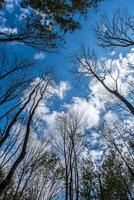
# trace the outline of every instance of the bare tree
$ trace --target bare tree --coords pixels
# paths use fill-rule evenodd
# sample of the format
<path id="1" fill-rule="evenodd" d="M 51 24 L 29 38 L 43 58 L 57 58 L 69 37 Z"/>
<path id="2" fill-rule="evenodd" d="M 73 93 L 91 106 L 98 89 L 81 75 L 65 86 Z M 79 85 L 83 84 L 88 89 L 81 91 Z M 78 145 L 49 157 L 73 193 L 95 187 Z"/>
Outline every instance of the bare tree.
<path id="1" fill-rule="evenodd" d="M 10 199 L 12 200 L 31 199 L 41 200 L 58 199 L 58 198 L 61 194 L 62 190 L 63 171 L 62 167 L 60 163 L 60 159 L 53 153 L 49 147 L 50 144 L 47 140 L 47 136 L 45 136 L 44 141 L 39 140 L 32 136 L 36 133 L 31 132 L 33 133 L 29 139 L 29 144 L 27 148 L 27 152 L 25 157 L 14 174 L 13 181 L 13 182 L 9 185 L 14 184 L 14 188 L 13 189 L 10 185 L 5 191 L 2 199 L 5 200 L 5 199 L 9 199 L 10 193 L 11 195 Z"/>
<path id="2" fill-rule="evenodd" d="M 98 59 L 94 52 L 89 49 L 85 50 L 87 49 L 82 44 L 81 50 L 74 55 L 73 59 L 74 63 L 80 66 L 75 71 L 80 77 L 84 76 L 90 79 L 93 79 L 98 83 L 103 86 L 108 96 L 109 94 L 111 99 L 111 96 L 119 106 L 129 112 L 132 116 L 134 115 L 133 98 L 133 90 L 132 85 L 134 84 L 130 84 L 127 80 L 127 73 L 124 80 L 125 84 L 128 84 L 129 91 L 128 94 L 123 94 L 121 89 L 121 85 L 119 84 L 120 76 L 120 72 L 118 68 L 115 64 L 111 62 L 110 68 L 108 65 L 107 67 L 107 62 L 104 60 L 102 61 Z M 128 133 L 126 128 L 122 128 L 117 126 L 118 122 L 117 122 L 113 124 L 114 129 L 113 131 L 114 133 L 118 133 L 118 139 L 122 139 L 122 144 L 123 148 L 127 149 L 128 157 L 130 158 L 129 162 L 126 158 L 123 150 L 112 135 L 112 132 L 109 126 L 105 126 L 105 130 L 103 133 L 104 136 L 115 149 L 118 153 L 118 154 L 125 164 L 129 171 L 132 177 L 134 177 L 134 173 L 132 165 L 133 161 L 133 153 L 128 144 L 128 140 L 130 144 L 132 140 L 130 132 L 132 131 L 132 130 Z M 116 70 L 116 73 L 113 73 L 112 69 Z M 105 80 L 107 79 L 111 80 L 109 82 L 110 84 Z M 129 135 L 125 138 L 126 133 Z M 131 85 L 130 89 L 129 85 Z"/>
<path id="3" fill-rule="evenodd" d="M 25 199 L 25 196 L 29 195 L 29 198 L 32 198 L 32 193 L 31 195 L 30 191 L 33 191 L 34 198 L 40 200 L 44 199 L 49 200 L 47 199 L 52 199 L 57 196 L 58 196 L 61 190 L 62 173 L 62 169 L 60 169 L 60 164 L 59 160 L 54 153 L 50 150 L 48 148 L 46 140 L 43 142 L 40 141 L 37 146 L 37 141 L 32 143 L 32 147 L 30 146 L 28 148 L 28 152 L 25 158 L 21 164 L 17 172 L 15 179 L 18 180 L 17 186 L 14 195 L 13 200 L 17 199 L 15 198 L 21 199 Z M 30 140 L 30 144 L 31 144 L 32 140 Z M 36 143 L 36 148 L 35 146 Z"/>
<path id="4" fill-rule="evenodd" d="M 80 114 L 74 112 L 72 111 L 67 112 L 69 113 L 64 113 L 58 116 L 56 122 L 56 124 L 57 136 L 58 142 L 54 136 L 54 143 L 53 145 L 56 152 L 62 156 L 63 156 L 64 161 L 63 162 L 64 169 L 65 183 L 65 198 L 66 200 L 70 199 L 71 200 L 75 199 L 78 200 L 79 198 L 79 171 L 79 167 L 80 155 L 82 152 L 82 143 L 83 141 L 82 136 L 84 127 L 86 126 L 85 121 Z"/>
<path id="5" fill-rule="evenodd" d="M 3 124 L 6 126 L 12 118 L 14 111 L 16 112 L 16 111 L 20 105 L 24 103 L 24 98 L 22 98 L 26 89 L 31 88 L 30 84 L 32 81 L 34 76 L 31 72 L 31 68 L 32 70 L 35 65 L 34 61 L 31 59 L 19 58 L 19 55 L 15 55 L 14 52 L 9 61 L 8 51 L 4 49 L 0 49 L 1 54 L 0 57 L 0 107 L 1 115 L 0 113 L 1 129 L 1 135 L 0 137 L 2 137 L 2 132 L 4 131 L 4 127 Z"/>
<path id="6" fill-rule="evenodd" d="M 1 139 L 1 145 L 4 144 L 4 143 L 9 136 L 10 134 L 11 129 L 13 128 L 20 114 L 24 109 L 25 107 L 29 105 L 29 102 L 31 102 L 30 108 L 29 110 L 28 117 L 25 123 L 25 128 L 23 133 L 23 137 L 22 144 L 20 144 L 19 152 L 16 159 L 15 160 L 6 176 L 2 182 L 0 184 L 0 193 L 2 194 L 8 185 L 10 184 L 13 177 L 18 167 L 25 157 L 26 155 L 29 138 L 30 135 L 33 118 L 35 114 L 37 108 L 45 93 L 46 95 L 52 82 L 52 79 L 50 75 L 50 72 L 49 72 L 43 77 L 45 78 L 38 83 L 37 83 L 34 88 L 30 93 L 27 100 L 15 115 L 13 119 L 9 125 L 7 127 L 5 133 Z M 26 113 L 25 114 L 26 116 Z"/>
<path id="7" fill-rule="evenodd" d="M 120 11 L 119 9 L 114 12 L 112 17 L 107 17 L 107 15 L 100 15 L 100 20 L 96 28 L 95 29 L 95 33 L 97 37 L 100 46 L 101 45 L 103 47 L 130 47 L 134 45 L 134 39 L 133 35 L 134 29 L 134 17 L 131 15 L 126 11 Z"/>
<path id="8" fill-rule="evenodd" d="M 76 52 L 73 58 L 73 62 L 78 65 L 79 65 L 80 68 L 76 68 L 75 73 L 77 73 L 80 77 L 83 76 L 94 79 L 102 85 L 108 93 L 112 95 L 112 97 L 115 97 L 117 103 L 122 107 L 127 110 L 133 115 L 134 115 L 134 108 L 132 103 L 131 102 L 133 101 L 133 97 L 132 99 L 129 98 L 130 96 L 127 97 L 123 95 L 118 84 L 119 79 L 120 77 L 120 73 L 118 67 L 111 63 L 111 68 L 110 70 L 107 66 L 107 63 L 98 59 L 94 52 L 89 49 L 86 50 L 85 46 L 83 45 L 82 44 L 80 51 Z M 117 75 L 114 77 L 112 73 L 112 69 L 114 69 L 116 68 Z M 106 81 L 107 75 L 111 81 L 111 83 L 109 86 L 106 82 Z M 133 96 L 133 92 L 131 86 L 130 89 L 129 93 L 132 93 Z M 126 84 L 132 85 L 126 81 Z M 118 102 L 119 100 L 119 104 Z"/>
<path id="9" fill-rule="evenodd" d="M 33 59 L 24 58 L 20 58 L 18 54 L 17 56 L 15 52 L 13 52 L 13 56 L 9 59 L 9 55 L 8 54 L 9 52 L 2 48 L 0 50 L 1 54 L 0 55 L 0 80 L 4 79 L 10 76 L 16 72 L 21 71 L 21 74 L 24 70 L 28 69 L 27 70 L 32 67 L 35 63 Z"/>

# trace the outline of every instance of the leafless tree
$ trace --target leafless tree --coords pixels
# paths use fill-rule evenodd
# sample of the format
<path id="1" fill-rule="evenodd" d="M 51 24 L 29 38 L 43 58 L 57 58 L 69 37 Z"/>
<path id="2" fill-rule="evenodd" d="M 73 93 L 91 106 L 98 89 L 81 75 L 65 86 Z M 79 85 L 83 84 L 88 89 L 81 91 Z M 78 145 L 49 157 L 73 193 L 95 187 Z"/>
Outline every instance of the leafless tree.
<path id="1" fill-rule="evenodd" d="M 82 136 L 84 128 L 86 125 L 85 121 L 81 115 L 77 113 L 69 111 L 68 113 L 64 113 L 58 116 L 56 122 L 57 141 L 55 137 L 54 138 L 54 148 L 56 152 L 60 154 L 61 157 L 62 155 L 64 160 L 63 163 L 64 168 L 65 184 L 65 198 L 66 200 L 70 199 L 71 200 L 75 199 L 78 200 L 79 198 L 79 167 L 80 155 L 82 152 L 82 144 L 83 140 Z"/>
<path id="2" fill-rule="evenodd" d="M 102 85 L 105 90 L 107 95 L 110 95 L 110 99 L 112 97 L 119 106 L 129 112 L 132 115 L 129 115 L 133 117 L 134 113 L 133 100 L 133 89 L 131 86 L 127 95 L 124 95 L 122 92 L 120 84 L 119 86 L 120 72 L 118 68 L 118 67 L 113 64 L 115 63 L 111 63 L 110 69 L 107 65 L 107 62 L 104 60 L 102 61 L 98 59 L 94 52 L 89 49 L 86 50 L 85 46 L 83 44 L 79 52 L 76 52 L 75 56 L 73 58 L 74 63 L 80 66 L 75 71 L 80 77 L 84 76 L 90 79 L 94 79 L 95 81 L 101 85 Z M 116 125 L 120 123 L 118 122 L 117 122 L 113 124 L 114 130 L 114 132 L 119 134 L 117 134 L 120 139 L 122 138 L 122 142 L 123 148 L 128 149 L 127 150 L 128 154 L 131 161 L 126 160 L 126 158 L 123 153 L 123 149 L 121 151 L 120 147 L 121 146 L 117 144 L 115 138 L 112 137 L 112 133 L 110 128 L 109 126 L 105 126 L 104 136 L 109 142 L 116 150 L 121 158 L 124 162 L 129 170 L 132 176 L 134 177 L 134 173 L 132 165 L 133 161 L 133 153 L 128 143 L 131 143 L 132 139 L 131 137 L 131 133 L 130 133 L 132 130 L 128 133 L 126 127 L 123 128 L 123 127 Z M 127 80 L 125 76 L 126 80 L 123 80 L 125 83 L 132 86 Z M 110 84 L 108 84 L 106 80 L 107 76 L 110 80 Z M 112 73 L 113 68 L 114 69 L 115 69 L 117 73 Z M 127 132 L 128 136 L 124 138 Z"/>
<path id="3" fill-rule="evenodd" d="M 96 28 L 95 27 L 95 31 L 99 44 L 103 47 L 130 47 L 134 45 L 134 39 L 133 35 L 134 29 L 134 17 L 131 15 L 126 11 L 124 11 L 124 12 L 118 9 L 114 12 L 112 17 L 107 17 L 107 15 L 100 15 L 100 19 L 98 24 Z"/>
<path id="4" fill-rule="evenodd" d="M 24 98 L 22 101 L 22 96 L 24 95 L 24 91 L 30 87 L 30 83 L 31 83 L 33 79 L 33 75 L 31 71 L 35 65 L 34 61 L 31 59 L 19 58 L 19 55 L 15 55 L 14 52 L 9 61 L 9 57 L 8 53 L 9 52 L 4 49 L 0 49 L 1 54 L 0 57 L 0 108 L 1 112 L 0 117 L 1 124 L 3 120 L 9 122 L 9 121 L 12 117 L 14 110 L 17 110 L 20 105 L 24 102 Z"/>
<path id="5" fill-rule="evenodd" d="M 11 56 L 9 60 L 8 50 L 7 52 L 6 49 L 1 48 L 0 51 L 1 52 L 0 57 L 0 80 L 1 80 L 10 76 L 16 72 L 21 71 L 21 74 L 25 68 L 26 69 L 28 70 L 31 66 L 32 68 L 35 63 L 32 59 L 20 58 L 19 55 L 16 55 L 15 51 L 13 57 Z"/>
<path id="6" fill-rule="evenodd" d="M 46 141 L 44 142 L 46 143 L 40 142 L 37 146 L 37 141 L 35 141 L 32 145 L 32 147 L 28 146 L 28 152 L 25 158 L 21 164 L 18 170 L 17 175 L 15 178 L 17 180 L 17 185 L 16 190 L 14 194 L 13 200 L 17 199 L 15 198 L 21 199 L 25 199 L 25 196 L 30 195 L 31 195 L 29 198 L 32 198 L 32 195 L 28 192 L 33 191 L 33 195 L 33 197 L 39 200 L 46 199 L 46 200 L 51 199 L 52 199 L 60 194 L 61 188 L 60 183 L 62 179 L 62 169 L 61 171 L 60 166 L 59 159 L 52 153 L 54 152 L 49 151 Z M 35 149 L 35 145 L 36 143 L 36 147 Z M 30 143 L 32 142 L 31 140 Z"/>
<path id="7" fill-rule="evenodd" d="M 32 137 L 33 133 L 29 139 L 29 144 L 27 148 L 27 153 L 25 157 L 19 166 L 19 167 L 16 171 L 13 178 L 14 182 L 14 189 L 10 189 L 12 190 L 12 196 L 9 198 L 12 200 L 20 200 L 29 198 L 32 199 L 41 200 L 58 199 L 58 198 L 61 194 L 63 189 L 62 186 L 63 175 L 63 171 L 62 167 L 60 163 L 60 159 L 53 153 L 49 147 L 49 144 L 47 140 L 47 136 L 46 136 L 44 141 L 39 140 Z M 2 200 L 7 198 L 8 200 L 9 196 L 10 187 L 5 190 Z"/>
<path id="8" fill-rule="evenodd" d="M 30 135 L 32 129 L 31 125 L 32 127 L 33 118 L 40 103 L 44 95 L 48 93 L 50 86 L 51 88 L 52 80 L 50 71 L 44 75 L 44 79 L 35 84 L 34 88 L 30 91 L 28 97 L 24 103 L 19 109 L 16 113 L 11 121 L 7 126 L 1 138 L 1 146 L 5 143 L 6 139 L 10 136 L 10 134 L 18 119 L 19 115 L 23 113 L 23 112 L 27 105 L 28 106 L 30 107 L 28 110 L 28 114 L 25 113 L 25 127 L 23 130 L 23 138 L 22 143 L 19 144 L 18 153 L 13 163 L 6 176 L 2 181 L 0 184 L 0 193 L 2 194 L 8 185 L 10 184 L 13 177 L 17 169 L 20 164 L 24 159 L 26 155 L 28 143 Z M 14 133 L 15 135 L 15 131 L 14 129 Z"/>
<path id="9" fill-rule="evenodd" d="M 104 87 L 108 94 L 112 95 L 112 98 L 113 96 L 120 107 L 122 107 L 128 111 L 133 115 L 134 115 L 133 98 L 130 98 L 130 96 L 124 96 L 121 91 L 119 84 L 120 73 L 118 67 L 111 63 L 111 68 L 109 69 L 105 60 L 103 61 L 99 60 L 96 55 L 95 52 L 88 49 L 83 45 L 82 44 L 80 51 L 77 51 L 73 57 L 73 61 L 77 66 L 75 70 L 74 70 L 80 77 L 83 76 L 93 79 L 94 79 Z M 129 91 L 129 95 L 130 93 L 133 95 L 132 87 L 131 87 L 133 84 L 127 82 L 127 80 L 123 80 L 130 86 Z M 109 86 L 106 82 L 106 81 L 107 75 L 111 81 L 111 83 Z M 114 77 L 112 73 L 112 70 L 115 69 L 116 67 L 116 71 L 117 75 Z M 79 65 L 79 69 L 78 67 Z"/>

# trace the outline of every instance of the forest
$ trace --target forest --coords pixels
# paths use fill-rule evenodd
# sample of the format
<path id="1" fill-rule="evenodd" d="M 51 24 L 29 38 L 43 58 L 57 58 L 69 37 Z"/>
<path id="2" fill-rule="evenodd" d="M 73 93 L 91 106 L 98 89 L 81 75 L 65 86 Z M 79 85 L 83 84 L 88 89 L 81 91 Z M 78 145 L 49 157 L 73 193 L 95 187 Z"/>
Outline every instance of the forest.
<path id="1" fill-rule="evenodd" d="M 134 21 L 133 0 L 88 0 L 0 0 L 0 200 L 134 200 L 134 95 Z"/>

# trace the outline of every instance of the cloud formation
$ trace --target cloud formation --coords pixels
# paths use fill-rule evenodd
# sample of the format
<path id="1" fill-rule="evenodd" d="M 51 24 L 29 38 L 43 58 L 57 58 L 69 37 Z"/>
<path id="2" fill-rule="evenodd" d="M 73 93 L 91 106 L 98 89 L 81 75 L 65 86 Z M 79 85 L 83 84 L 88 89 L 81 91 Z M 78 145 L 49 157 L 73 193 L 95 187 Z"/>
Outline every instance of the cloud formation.
<path id="1" fill-rule="evenodd" d="M 43 52 L 39 52 L 35 54 L 34 57 L 35 60 L 43 60 L 45 57 L 45 53 Z"/>
<path id="2" fill-rule="evenodd" d="M 56 96 L 57 96 L 61 99 L 63 99 L 66 94 L 71 88 L 71 86 L 69 82 L 67 81 L 62 81 L 58 84 L 60 85 L 57 85 L 54 92 L 55 92 Z"/>

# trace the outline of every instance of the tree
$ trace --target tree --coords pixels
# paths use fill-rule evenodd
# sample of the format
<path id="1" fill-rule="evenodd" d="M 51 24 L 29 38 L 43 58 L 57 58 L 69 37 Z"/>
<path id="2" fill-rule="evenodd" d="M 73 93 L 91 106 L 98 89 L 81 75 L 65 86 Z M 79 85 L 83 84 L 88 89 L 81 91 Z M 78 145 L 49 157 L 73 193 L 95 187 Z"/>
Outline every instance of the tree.
<path id="1" fill-rule="evenodd" d="M 134 18 L 126 11 L 123 12 L 118 9 L 118 10 L 115 11 L 112 17 L 113 18 L 108 17 L 105 15 L 101 15 L 100 20 L 100 21 L 95 29 L 95 32 L 100 46 L 101 45 L 103 47 L 130 47 L 134 45 L 133 30 L 134 32 Z"/>
<path id="2" fill-rule="evenodd" d="M 73 62 L 78 65 L 80 65 L 80 69 L 76 68 L 76 70 L 74 70 L 79 76 L 83 76 L 88 77 L 94 79 L 103 86 L 106 91 L 109 94 L 116 98 L 116 100 L 117 104 L 119 100 L 119 105 L 131 113 L 133 116 L 134 114 L 134 108 L 132 103 L 131 102 L 132 98 L 130 101 L 131 94 L 129 97 L 128 95 L 128 98 L 123 95 L 118 84 L 119 83 L 120 73 L 118 67 L 111 63 L 110 70 L 107 66 L 107 64 L 104 59 L 102 62 L 98 60 L 97 56 L 94 51 L 89 50 L 91 49 L 86 49 L 84 45 L 82 45 L 80 51 L 76 52 L 74 56 L 73 57 Z M 130 88 L 129 93 L 131 93 L 133 83 L 129 83 L 127 80 L 125 83 L 130 85 Z M 109 86 L 106 81 L 107 76 L 111 80 L 111 84 Z M 118 74 L 114 77 L 112 73 L 116 68 L 116 72 Z"/>
<path id="3" fill-rule="evenodd" d="M 13 104 L 11 103 L 17 99 L 17 100 L 23 96 L 23 92 L 28 88 L 33 78 L 32 74 L 29 71 L 35 67 L 35 63 L 32 59 L 20 58 L 19 59 L 19 55 L 13 55 L 9 62 L 8 50 L 7 52 L 5 49 L 0 49 L 0 86 L 1 90 L 0 95 L 0 107 L 7 105 L 8 103 Z M 0 117 L 1 118 L 2 114 Z M 4 84 L 4 88 L 3 86 Z"/>
<path id="4" fill-rule="evenodd" d="M 10 183 L 11 183 L 13 177 L 17 169 L 20 164 L 24 159 L 26 155 L 28 143 L 31 132 L 31 128 L 33 120 L 33 118 L 36 112 L 38 106 L 42 99 L 44 95 L 48 93 L 50 86 L 51 88 L 52 79 L 50 75 L 51 74 L 50 71 L 44 75 L 44 79 L 40 80 L 38 84 L 37 82 L 34 87 L 30 92 L 27 99 L 24 103 L 16 113 L 13 118 L 11 122 L 9 123 L 5 129 L 5 131 L 2 136 L 0 142 L 1 146 L 2 146 L 10 135 L 13 128 L 15 126 L 17 121 L 20 114 L 24 114 L 23 112 L 27 105 L 28 106 L 29 104 L 30 107 L 28 111 L 28 112 L 27 120 L 25 115 L 25 127 L 23 130 L 23 138 L 20 142 L 17 149 L 17 153 L 16 151 L 12 154 L 14 155 L 15 153 L 16 157 L 12 165 L 7 174 L 0 184 L 0 194 L 2 194 Z"/>
<path id="5" fill-rule="evenodd" d="M 106 199 L 115 200 L 113 199 L 122 200 L 133 199 L 131 190 L 132 184 L 129 177 L 128 173 L 124 167 L 124 166 L 122 162 L 118 157 L 118 156 L 115 151 L 111 150 L 110 151 L 108 154 L 108 155 L 104 161 L 101 168 L 101 175 L 100 173 L 101 181 L 101 189 L 103 193 L 103 198 L 101 199 Z"/>
<path id="6" fill-rule="evenodd" d="M 81 170 L 80 174 L 81 178 L 80 177 L 81 182 L 80 187 L 81 185 L 80 190 L 80 196 L 82 200 L 93 200 L 95 198 L 96 194 L 95 187 L 96 187 L 95 180 L 95 174 L 96 176 L 93 164 L 94 163 L 90 160 L 92 159 L 87 158 L 83 158 L 81 164 Z"/>
<path id="7" fill-rule="evenodd" d="M 133 149 L 133 135 L 130 133 L 133 132 L 133 124 L 130 124 L 131 130 L 129 130 L 125 127 L 120 126 L 119 121 L 117 121 L 111 125 L 111 120 L 108 125 L 104 122 L 105 129 L 103 130 L 99 127 L 98 133 L 101 132 L 105 139 L 106 145 L 108 141 L 107 149 L 111 147 L 115 150 L 111 151 L 106 159 L 103 163 L 99 171 L 98 176 L 98 194 L 99 198 L 103 200 L 108 199 L 133 199 L 133 179 L 134 175 L 133 164 L 133 151 L 131 148 L 131 143 Z M 131 78 L 133 75 L 133 62 L 129 61 L 127 56 L 125 64 L 127 67 L 126 73 L 124 77 L 121 76 L 120 66 L 122 69 L 124 66 L 122 61 L 121 66 L 117 65 L 115 61 L 103 59 L 99 59 L 95 52 L 89 48 L 87 48 L 82 43 L 80 50 L 76 52 L 72 59 L 74 63 L 78 67 L 74 70 L 78 75 L 80 77 L 85 77 L 93 83 L 103 87 L 102 88 L 108 97 L 111 101 L 111 97 L 118 106 L 129 113 L 132 121 L 134 115 L 133 96 L 133 79 L 131 82 L 128 78 L 128 73 Z M 126 47 L 133 46 L 133 18 L 126 14 L 122 14 L 117 10 L 116 13 L 112 19 L 103 16 L 100 23 L 96 29 L 97 38 L 101 46 L 106 47 Z M 123 92 L 122 88 L 124 83 L 127 88 L 127 92 Z M 121 118 L 125 121 L 126 119 Z"/>
<path id="8" fill-rule="evenodd" d="M 38 199 L 40 200 L 44 198 L 47 199 L 53 199 L 59 196 L 62 189 L 62 169 L 60 165 L 60 162 L 56 155 L 50 150 L 50 151 L 47 150 L 47 146 L 44 145 L 40 147 L 35 151 L 35 153 L 33 149 L 32 150 L 34 153 L 34 157 L 30 159 L 30 151 L 27 155 L 27 159 L 24 162 L 24 167 L 22 164 L 22 170 L 23 174 L 22 174 L 19 169 L 18 173 L 20 177 L 18 184 L 20 184 L 15 193 L 13 199 L 14 200 L 18 197 L 18 199 L 25 199 L 26 197 L 30 199 Z M 29 161 L 31 160 L 32 162 Z"/>
<path id="9" fill-rule="evenodd" d="M 35 47 L 38 49 L 44 49 L 47 51 L 57 48 L 59 43 L 63 40 L 65 31 L 66 32 L 72 32 L 80 27 L 79 19 L 76 19 L 78 15 L 84 15 L 87 13 L 88 7 L 92 7 L 97 5 L 100 0 L 91 0 L 93 1 L 87 0 L 78 1 L 72 0 L 68 1 L 62 0 L 56 1 L 58 0 L 52 0 L 36 1 L 30 0 L 32 1 L 23 0 L 20 6 L 24 9 L 28 9 L 30 10 L 30 14 L 26 16 L 22 23 L 23 24 L 18 25 L 17 29 L 17 33 L 6 31 L 1 31 L 0 34 L 0 42 L 12 42 L 16 41 L 24 43 L 33 47 Z M 15 26 L 13 23 L 11 27 Z M 28 8 L 30 7 L 31 9 Z"/>
<path id="10" fill-rule="evenodd" d="M 6 159 L 11 150 L 17 141 L 17 137 L 19 137 L 19 133 L 18 135 L 16 129 L 16 135 L 11 134 L 13 126 L 16 122 L 17 118 L 15 120 L 14 116 L 16 112 L 17 113 L 20 108 L 24 103 L 28 97 L 29 96 L 24 97 L 24 93 L 28 90 L 32 89 L 31 85 L 30 84 L 33 79 L 33 74 L 31 74 L 31 69 L 36 66 L 34 65 L 34 61 L 31 59 L 21 58 L 20 60 L 19 55 L 15 55 L 14 52 L 12 57 L 9 62 L 9 57 L 6 55 L 8 54 L 6 50 L 1 48 L 0 53 L 1 51 L 0 68 L 0 86 L 1 90 L 0 95 L 0 112 L 1 110 L 0 119 L 0 146 L 1 148 L 6 141 L 5 149 L 4 147 L 5 152 L 1 153 L 0 157 L 3 161 L 2 165 L 5 165 L 6 161 Z M 13 123 L 13 117 L 15 121 Z M 27 105 L 25 104 L 24 108 Z M 13 135 L 10 137 L 8 136 Z M 19 125 L 18 128 L 19 130 Z"/>
<path id="11" fill-rule="evenodd" d="M 115 123 L 112 129 L 108 123 L 104 123 L 103 125 L 103 129 L 102 127 L 99 128 L 99 132 L 103 137 L 108 145 L 110 144 L 116 153 L 120 158 L 127 168 L 133 180 L 134 177 L 134 173 L 133 164 L 134 163 L 133 154 L 131 150 L 131 146 L 130 148 L 129 143 L 131 141 L 131 137 L 129 134 L 126 138 L 127 128 L 122 127 L 123 125 L 119 123 L 119 121 L 118 120 L 117 126 Z M 119 143 L 117 142 L 118 140 L 119 142 Z"/>
<path id="12" fill-rule="evenodd" d="M 15 174 L 11 183 L 6 189 L 3 196 L 2 200 L 20 200 L 37 199 L 41 200 L 45 198 L 46 199 L 54 199 L 59 197 L 62 190 L 62 182 L 63 176 L 62 178 L 63 173 L 60 162 L 59 158 L 50 150 L 48 148 L 47 137 L 44 142 L 38 141 L 33 139 L 35 138 L 30 137 L 30 144 L 27 149 L 27 153 L 24 159 L 21 163 Z M 5 176 L 1 175 L 2 179 L 3 181 L 4 177 Z"/>
<path id="13" fill-rule="evenodd" d="M 79 198 L 80 182 L 79 177 L 80 179 L 79 170 L 80 166 L 79 165 L 80 160 L 80 156 L 83 151 L 82 142 L 83 144 L 83 139 L 82 135 L 84 130 L 85 125 L 86 127 L 85 121 L 81 115 L 72 111 L 68 111 L 67 113 L 63 113 L 57 117 L 56 124 L 56 129 L 58 141 L 54 141 L 53 147 L 55 151 L 63 161 L 65 184 L 65 198 L 66 200 L 70 199 L 71 200 L 75 199 L 78 200 Z"/>

